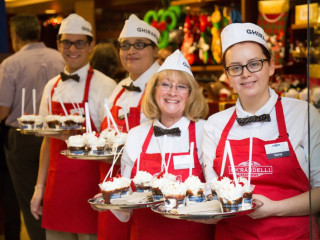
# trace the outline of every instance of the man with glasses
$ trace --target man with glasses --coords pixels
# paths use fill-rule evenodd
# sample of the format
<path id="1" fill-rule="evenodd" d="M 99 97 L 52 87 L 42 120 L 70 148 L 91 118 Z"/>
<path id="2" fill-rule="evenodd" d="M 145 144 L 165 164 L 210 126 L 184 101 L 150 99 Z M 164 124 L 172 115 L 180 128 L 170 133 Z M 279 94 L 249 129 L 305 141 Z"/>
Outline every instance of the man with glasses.
<path id="1" fill-rule="evenodd" d="M 45 137 L 42 144 L 39 169 L 37 182 L 31 204 L 31 210 L 36 219 L 42 214 L 42 225 L 46 230 L 46 239 L 96 239 L 97 221 L 97 216 L 86 201 L 98 191 L 99 175 L 99 161 L 91 161 L 70 159 L 60 154 L 61 150 L 67 149 L 63 136 L 58 136 L 54 138 Z M 45 87 L 40 106 L 40 115 L 45 116 L 50 115 L 48 107 L 51 103 L 52 114 L 64 114 L 59 100 L 61 99 L 68 114 L 74 113 L 74 104 L 80 106 L 80 112 L 84 113 L 84 106 L 87 101 L 89 106 L 92 131 L 98 131 L 105 114 L 103 105 L 104 99 L 109 97 L 116 85 L 115 81 L 89 66 L 89 56 L 93 50 L 94 44 L 90 23 L 77 14 L 72 14 L 63 20 L 59 30 L 57 41 L 58 48 L 66 63 L 64 72 L 50 80 Z M 41 200 L 43 200 L 43 212 L 41 208 Z"/>
<path id="2" fill-rule="evenodd" d="M 59 52 L 53 49 L 47 48 L 43 42 L 39 42 L 41 30 L 41 25 L 39 20 L 35 15 L 29 14 L 20 14 L 10 18 L 10 31 L 12 43 L 12 47 L 15 53 L 3 61 L 0 66 L 0 122 L 6 118 L 5 123 L 7 132 L 4 141 L 4 146 L 6 155 L 6 159 L 10 175 L 18 202 L 23 215 L 27 231 L 32 240 L 41 240 L 45 238 L 45 234 L 40 222 L 34 219 L 30 211 L 30 203 L 36 182 L 36 178 L 39 165 L 39 155 L 42 139 L 33 135 L 24 135 L 17 131 L 18 125 L 17 118 L 21 116 L 22 106 L 22 89 L 25 88 L 25 101 L 24 112 L 32 115 L 33 111 L 32 90 L 36 89 L 36 113 L 39 108 L 42 91 L 48 81 L 62 70 L 64 66 L 64 62 Z M 20 211 L 13 209 L 15 195 L 8 201 L 10 204 L 10 208 L 5 207 L 6 215 L 6 239 L 20 239 Z M 8 184 L 7 180 L 1 179 L 1 183 L 5 182 Z M 5 196 L 10 192 L 6 189 Z M 18 220 L 14 221 L 16 215 Z M 7 229 L 8 223 L 11 225 Z"/>
<path id="3" fill-rule="evenodd" d="M 128 132 L 132 128 L 148 120 L 141 111 L 141 103 L 144 93 L 145 87 L 150 78 L 157 72 L 160 66 L 157 62 L 158 50 L 157 44 L 160 34 L 158 30 L 140 19 L 136 16 L 132 14 L 125 23 L 119 37 L 119 46 L 120 50 L 119 54 L 122 65 L 128 72 L 128 77 L 119 83 L 109 99 L 108 103 L 113 117 L 116 123 L 124 132 Z M 98 231 L 98 239 L 127 239 L 129 231 L 127 223 L 120 223 L 112 213 L 108 212 L 99 212 Z M 100 162 L 100 176 L 102 181 L 110 167 L 110 164 Z M 102 124 L 101 129 L 109 128 L 108 123 L 106 118 Z M 127 127 L 125 121 L 125 113 L 127 114 L 129 126 Z M 117 172 L 117 169 L 112 172 Z"/>

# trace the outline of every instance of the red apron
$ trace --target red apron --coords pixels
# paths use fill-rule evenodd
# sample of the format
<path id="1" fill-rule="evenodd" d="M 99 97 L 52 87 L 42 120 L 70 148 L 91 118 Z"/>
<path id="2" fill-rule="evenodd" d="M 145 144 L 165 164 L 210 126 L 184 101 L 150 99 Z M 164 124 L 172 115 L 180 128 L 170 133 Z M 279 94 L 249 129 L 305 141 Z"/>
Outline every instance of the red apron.
<path id="1" fill-rule="evenodd" d="M 121 222 L 109 211 L 105 212 L 98 212 L 98 240 L 103 240 L 107 239 L 109 240 L 113 239 L 117 240 L 122 239 L 128 239 L 130 234 L 130 221 L 126 223 Z M 128 132 L 126 128 L 125 119 L 119 119 L 118 113 L 121 108 L 122 107 L 115 105 L 125 90 L 123 87 L 114 100 L 113 105 L 110 111 L 117 125 L 118 126 L 123 128 L 123 132 Z M 141 103 L 144 93 L 143 93 L 137 107 L 131 107 L 129 111 L 128 121 L 130 129 L 136 126 L 140 125 Z M 102 182 L 111 166 L 111 165 L 104 162 L 100 162 L 100 182 Z M 101 131 L 108 127 L 108 123 L 106 117 L 101 126 Z M 113 172 L 113 176 L 118 172 L 120 168 L 119 166 L 115 166 Z"/>
<path id="2" fill-rule="evenodd" d="M 98 185 L 99 181 L 99 162 L 95 161 L 70 159 L 60 154 L 60 151 L 67 149 L 66 142 L 51 137 L 50 142 L 50 159 L 46 187 L 43 202 L 43 208 L 42 227 L 53 230 L 66 232 L 94 234 L 97 232 L 97 212 L 92 210 L 87 201 L 99 191 Z M 94 71 L 90 66 L 86 81 L 83 102 L 79 104 L 82 109 L 88 100 L 90 82 Z M 64 114 L 60 102 L 52 102 L 52 114 Z M 69 113 L 73 107 L 71 103 L 64 103 L 66 109 Z M 60 79 L 60 77 L 56 82 L 51 92 L 51 97 L 53 94 L 53 90 L 57 85 Z M 91 129 L 95 130 L 94 124 Z"/>
<path id="3" fill-rule="evenodd" d="M 275 106 L 279 132 L 279 136 L 276 140 L 264 141 L 257 138 L 253 138 L 252 172 L 251 177 L 252 184 L 255 185 L 254 193 L 263 195 L 273 200 L 280 200 L 292 197 L 308 191 L 308 179 L 300 166 L 295 153 L 290 142 L 287 132 L 281 100 L 279 98 Z M 310 239 L 309 222 L 309 216 L 289 217 L 270 217 L 263 219 L 253 219 L 247 216 L 235 217 L 237 218 L 225 219 L 217 223 L 216 231 L 216 239 L 277 239 Z M 237 176 L 241 176 L 248 177 L 247 167 L 249 156 L 249 144 L 250 138 L 239 140 L 230 140 L 231 147 Z M 235 111 L 223 131 L 218 145 L 216 151 L 216 159 L 214 159 L 214 169 L 218 175 L 220 175 L 222 159 L 226 140 L 229 132 L 234 124 L 236 117 L 236 111 Z M 280 143 L 287 142 L 289 147 L 290 156 L 270 159 L 267 159 L 264 145 L 271 144 Z M 224 175 L 233 179 L 229 159 L 226 163 Z M 313 229 L 317 231 L 315 224 Z"/>
<path id="4" fill-rule="evenodd" d="M 187 240 L 202 239 L 200 240 L 210 239 L 210 240 L 214 239 L 214 225 L 203 224 L 181 220 L 172 219 L 166 218 L 154 212 L 149 208 L 143 209 L 136 209 L 133 211 L 131 227 L 131 233 L 130 240 L 137 240 L 150 239 L 157 240 L 182 239 Z M 140 157 L 140 170 L 146 171 L 152 174 L 159 173 L 161 170 L 161 154 L 159 153 L 147 154 L 146 152 L 151 139 L 153 135 L 153 127 L 151 127 L 143 145 Z M 192 174 L 199 177 L 202 182 L 205 181 L 201 165 L 200 164 L 197 152 L 195 128 L 195 123 L 191 122 L 189 125 L 189 147 L 191 142 L 195 142 L 194 149 L 194 158 L 195 166 L 192 171 Z M 168 168 L 168 172 L 181 177 L 183 182 L 189 175 L 189 169 L 174 170 L 173 156 L 182 155 L 189 155 L 189 151 L 183 153 L 172 153 L 170 164 Z M 131 174 L 132 179 L 136 173 L 136 167 L 137 161 L 136 161 Z M 166 161 L 168 158 L 170 153 L 166 153 Z"/>

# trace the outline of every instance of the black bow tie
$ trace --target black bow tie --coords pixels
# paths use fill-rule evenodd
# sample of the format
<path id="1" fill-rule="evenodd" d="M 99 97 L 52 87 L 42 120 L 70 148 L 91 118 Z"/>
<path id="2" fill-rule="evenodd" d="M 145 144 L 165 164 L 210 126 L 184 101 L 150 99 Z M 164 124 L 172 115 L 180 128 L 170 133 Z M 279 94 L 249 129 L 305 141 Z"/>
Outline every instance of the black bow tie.
<path id="1" fill-rule="evenodd" d="M 128 86 L 122 85 L 122 87 L 129 91 L 132 91 L 141 92 L 141 91 L 140 87 L 134 86 L 132 81 L 131 84 Z"/>
<path id="2" fill-rule="evenodd" d="M 69 79 L 72 79 L 78 82 L 79 82 L 80 77 L 79 76 L 78 74 L 70 75 L 66 74 L 63 72 L 60 73 L 62 81 L 65 81 Z"/>
<path id="3" fill-rule="evenodd" d="M 181 132 L 179 128 L 178 127 L 170 129 L 164 129 L 160 127 L 156 126 L 153 126 L 154 134 L 156 137 L 166 135 L 176 136 L 180 136 L 181 134 Z"/>
<path id="4" fill-rule="evenodd" d="M 249 123 L 256 122 L 270 122 L 271 120 L 270 115 L 268 114 L 263 114 L 259 116 L 252 116 L 245 118 L 236 118 L 237 121 L 240 126 L 243 126 Z"/>

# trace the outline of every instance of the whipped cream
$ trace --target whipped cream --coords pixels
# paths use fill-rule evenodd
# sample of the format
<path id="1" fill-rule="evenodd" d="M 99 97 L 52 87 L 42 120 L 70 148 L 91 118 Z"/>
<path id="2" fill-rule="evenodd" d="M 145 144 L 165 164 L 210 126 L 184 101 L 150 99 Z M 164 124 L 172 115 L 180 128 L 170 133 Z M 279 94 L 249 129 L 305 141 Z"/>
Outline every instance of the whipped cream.
<path id="1" fill-rule="evenodd" d="M 85 143 L 83 137 L 80 135 L 73 135 L 75 136 L 70 136 L 66 142 L 68 147 L 84 147 L 85 145 Z"/>
<path id="2" fill-rule="evenodd" d="M 170 183 L 163 185 L 162 184 L 161 190 L 164 196 L 169 196 L 182 195 L 186 195 L 187 187 L 185 183 L 175 182 L 170 182 Z"/>
<path id="3" fill-rule="evenodd" d="M 152 176 L 151 174 L 145 171 L 138 171 L 136 175 L 133 179 L 133 182 L 136 184 L 144 184 L 144 186 L 150 185 L 153 177 Z"/>
<path id="4" fill-rule="evenodd" d="M 199 190 L 203 190 L 204 191 L 205 184 L 201 182 L 199 178 L 196 176 L 192 175 L 188 177 L 185 181 L 186 182 L 184 182 L 187 188 L 187 190 L 189 190 L 195 195 L 197 194 Z"/>

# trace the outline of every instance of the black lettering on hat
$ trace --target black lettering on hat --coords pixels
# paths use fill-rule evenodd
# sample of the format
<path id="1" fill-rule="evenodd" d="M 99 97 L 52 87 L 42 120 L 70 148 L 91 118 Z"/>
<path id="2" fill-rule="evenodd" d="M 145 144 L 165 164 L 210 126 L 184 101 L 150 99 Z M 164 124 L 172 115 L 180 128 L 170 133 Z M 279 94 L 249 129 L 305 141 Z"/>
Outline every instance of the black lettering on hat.
<path id="1" fill-rule="evenodd" d="M 91 30 L 88 28 L 84 26 L 80 27 L 82 28 L 82 30 L 86 31 L 90 33 L 91 33 Z"/>
<path id="2" fill-rule="evenodd" d="M 148 29 L 146 29 L 138 27 L 137 30 L 139 32 L 147 33 L 148 34 L 152 36 L 158 40 L 158 38 L 156 34 Z"/>
<path id="3" fill-rule="evenodd" d="M 190 69 L 190 65 L 188 63 L 184 62 L 183 61 L 183 65 L 188 68 Z"/>
<path id="4" fill-rule="evenodd" d="M 265 42 L 265 39 L 263 35 L 264 34 L 262 34 L 259 32 L 254 30 L 248 29 L 245 31 L 249 34 L 256 35 L 256 36 L 262 38 Z"/>

